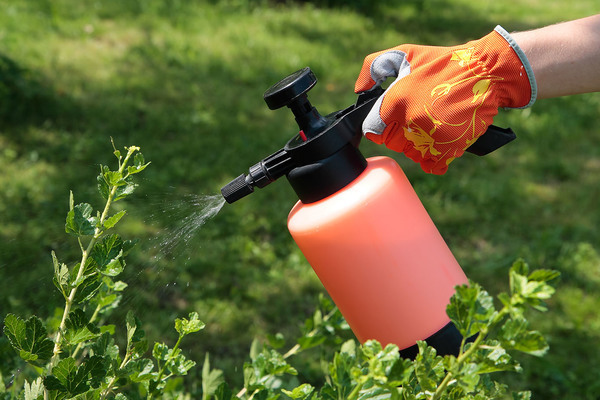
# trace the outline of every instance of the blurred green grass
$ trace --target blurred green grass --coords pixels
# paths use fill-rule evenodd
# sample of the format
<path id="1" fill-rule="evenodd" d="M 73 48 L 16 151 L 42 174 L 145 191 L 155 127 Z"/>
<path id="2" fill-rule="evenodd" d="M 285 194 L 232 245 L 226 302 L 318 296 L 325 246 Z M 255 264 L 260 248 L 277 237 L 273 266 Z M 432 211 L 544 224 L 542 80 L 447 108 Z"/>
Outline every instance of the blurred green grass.
<path id="1" fill-rule="evenodd" d="M 0 0 L 0 183 L 0 311 L 51 316 L 61 302 L 51 282 L 51 248 L 64 260 L 75 259 L 77 247 L 63 232 L 70 188 L 78 200 L 100 205 L 94 185 L 99 163 L 112 163 L 110 136 L 118 146 L 137 144 L 151 163 L 136 197 L 124 205 L 130 212 L 121 234 L 142 238 L 140 249 L 129 256 L 126 280 L 131 283 L 122 309 L 135 309 L 152 339 L 170 341 L 173 319 L 197 310 L 209 327 L 186 350 L 198 362 L 209 350 L 213 365 L 224 369 L 231 380 L 241 382 L 241 367 L 253 337 L 280 332 L 292 337 L 315 306 L 322 287 L 292 241 L 285 227 L 286 215 L 295 200 L 292 190 L 280 181 L 223 210 L 189 242 L 164 255 L 156 247 L 174 228 L 174 215 L 193 211 L 193 205 L 182 200 L 189 194 L 217 194 L 221 186 L 282 145 L 295 131 L 289 112 L 268 110 L 261 97 L 264 90 L 283 76 L 309 65 L 321 81 L 311 93 L 311 100 L 323 113 L 340 109 L 354 102 L 353 85 L 365 54 L 402 43 L 456 44 L 485 35 L 499 23 L 509 30 L 526 29 L 592 14 L 597 9 L 595 0 L 572 3 L 519 0 L 514 2 L 451 0 L 297 3 L 240 0 L 218 1 L 99 1 L 91 4 L 69 0 Z M 387 154 L 399 161 L 466 273 L 492 292 L 505 288 L 508 265 L 519 256 L 535 266 L 562 270 L 562 283 L 547 315 L 532 320 L 549 338 L 552 350 L 544 359 L 524 359 L 525 374 L 505 377 L 515 385 L 533 389 L 535 398 L 595 399 L 600 392 L 599 351 L 600 261 L 599 251 L 600 95 L 591 94 L 537 102 L 532 110 L 501 112 L 494 123 L 514 128 L 519 138 L 515 143 L 487 157 L 466 156 L 454 162 L 449 173 L 442 177 L 424 175 L 416 164 L 371 143 L 361 145 L 366 155 Z"/>

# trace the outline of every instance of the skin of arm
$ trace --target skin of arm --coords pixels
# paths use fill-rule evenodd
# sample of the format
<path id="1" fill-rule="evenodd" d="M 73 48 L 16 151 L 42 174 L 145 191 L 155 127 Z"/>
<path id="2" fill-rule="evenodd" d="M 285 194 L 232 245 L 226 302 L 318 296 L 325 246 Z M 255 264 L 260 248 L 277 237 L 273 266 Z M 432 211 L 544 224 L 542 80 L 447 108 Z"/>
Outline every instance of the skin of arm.
<path id="1" fill-rule="evenodd" d="M 530 31 L 510 33 L 514 39 L 525 53 L 531 65 L 537 82 L 539 99 L 600 91 L 600 14 L 593 16 L 549 26 Z"/>

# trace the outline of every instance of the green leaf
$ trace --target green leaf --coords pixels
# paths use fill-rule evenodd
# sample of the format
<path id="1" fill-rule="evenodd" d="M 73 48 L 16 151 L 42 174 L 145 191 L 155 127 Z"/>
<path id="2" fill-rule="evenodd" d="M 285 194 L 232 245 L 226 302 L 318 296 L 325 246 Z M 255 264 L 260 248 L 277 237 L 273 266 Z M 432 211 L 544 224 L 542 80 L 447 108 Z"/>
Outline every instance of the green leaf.
<path id="1" fill-rule="evenodd" d="M 125 184 L 117 187 L 113 201 L 117 201 L 124 198 L 133 193 L 138 185 L 129 181 L 130 180 L 124 180 Z"/>
<path id="2" fill-rule="evenodd" d="M 555 293 L 555 288 L 551 285 L 561 276 L 559 272 L 551 270 L 537 270 L 529 274 L 529 268 L 527 264 L 521 260 L 513 264 L 509 272 L 511 295 L 511 304 L 512 308 L 524 305 L 528 305 L 540 311 L 546 311 L 546 307 L 543 301 L 551 297 Z M 512 310 L 513 314 L 517 310 Z"/>
<path id="3" fill-rule="evenodd" d="M 84 311 L 80 309 L 75 310 L 70 312 L 65 324 L 66 329 L 63 338 L 69 345 L 75 345 L 95 338 L 100 336 L 100 330 L 95 325 L 90 323 Z"/>
<path id="4" fill-rule="evenodd" d="M 513 400 L 530 400 L 532 395 L 533 394 L 529 391 L 520 391 L 522 392 L 512 393 Z"/>
<path id="5" fill-rule="evenodd" d="M 25 381 L 24 386 L 24 400 L 37 400 L 43 398 L 44 392 L 44 387 L 43 382 L 41 377 L 36 378 L 30 385 L 28 381 Z"/>
<path id="6" fill-rule="evenodd" d="M 120 186 L 125 184 L 122 173 L 121 173 L 117 171 L 105 171 L 103 174 L 105 180 L 109 186 L 110 187 L 116 186 Z"/>
<path id="7" fill-rule="evenodd" d="M 90 347 L 93 352 L 93 354 L 113 360 L 116 360 L 119 356 L 119 347 L 115 344 L 114 339 L 109 332 L 104 332 L 98 337 L 97 337 Z"/>
<path id="8" fill-rule="evenodd" d="M 104 172 L 108 172 L 109 170 L 110 169 L 106 166 L 101 165 L 100 168 L 101 170 L 99 175 L 97 176 L 98 190 L 104 200 L 108 200 L 110 196 L 111 189 L 110 188 L 104 177 Z"/>
<path id="9" fill-rule="evenodd" d="M 418 382 L 424 390 L 435 391 L 444 374 L 444 367 L 442 361 L 442 357 L 438 356 L 436 350 L 432 347 L 428 346 L 424 341 L 417 341 L 419 352 L 415 359 L 415 372 Z"/>
<path id="10" fill-rule="evenodd" d="M 284 334 L 278 333 L 274 335 L 269 334 L 267 335 L 267 339 L 270 346 L 275 349 L 279 349 L 283 347 L 285 344 L 285 339 L 283 335 Z"/>
<path id="11" fill-rule="evenodd" d="M 65 232 L 77 236 L 92 235 L 95 233 L 96 221 L 96 217 L 91 216 L 93 210 L 90 204 L 82 203 L 75 206 L 68 212 L 65 225 Z"/>
<path id="12" fill-rule="evenodd" d="M 69 288 L 69 283 L 70 273 L 67 265 L 63 263 L 59 263 L 54 250 L 51 253 L 54 269 L 54 276 L 53 281 L 55 285 L 61 292 L 66 299 L 67 296 L 67 292 Z"/>
<path id="13" fill-rule="evenodd" d="M 21 358 L 26 361 L 32 363 L 41 360 L 48 360 L 52 355 L 54 343 L 47 337 L 47 332 L 41 320 L 37 316 L 32 316 L 26 321 L 12 314 L 8 314 L 4 320 L 4 327 L 3 331 L 13 348 L 18 351 Z"/>
<path id="14" fill-rule="evenodd" d="M 98 387 L 106 375 L 106 369 L 105 360 L 99 356 L 92 356 L 77 366 L 76 362 L 71 356 L 60 361 L 52 370 L 52 375 L 45 378 L 44 383 L 48 390 L 55 390 L 67 394 L 67 397 L 73 397 L 86 392 L 92 387 Z"/>
<path id="15" fill-rule="evenodd" d="M 159 361 L 166 361 L 168 358 L 170 353 L 170 349 L 164 343 L 160 343 L 156 342 L 154 345 L 152 354 L 155 359 Z"/>
<path id="16" fill-rule="evenodd" d="M 151 162 L 145 163 L 144 157 L 142 153 L 139 152 L 135 154 L 133 166 L 128 166 L 127 170 L 130 175 L 138 173 L 144 170 L 150 163 Z"/>
<path id="17" fill-rule="evenodd" d="M 175 328 L 181 337 L 182 336 L 188 335 L 188 334 L 202 330 L 205 326 L 205 323 L 200 320 L 197 312 L 193 312 L 189 314 L 189 319 L 184 318 L 175 320 Z"/>
<path id="18" fill-rule="evenodd" d="M 78 287 L 74 301 L 78 303 L 83 303 L 88 301 L 96 295 L 102 284 L 100 277 L 95 273 L 83 275 L 79 280 L 76 280 L 70 284 L 73 287 Z"/>
<path id="19" fill-rule="evenodd" d="M 219 386 L 214 393 L 214 396 L 215 400 L 237 400 L 237 397 L 233 395 L 233 394 L 226 382 L 222 382 Z"/>
<path id="20" fill-rule="evenodd" d="M 123 241 L 119 235 L 113 234 L 104 236 L 101 240 L 95 244 L 89 256 L 96 262 L 97 266 L 101 269 L 109 264 L 122 255 L 123 245 Z"/>
<path id="21" fill-rule="evenodd" d="M 104 221 L 104 225 L 105 229 L 109 229 L 115 226 L 126 213 L 126 210 L 122 210 L 112 216 L 108 218 Z"/>
<path id="22" fill-rule="evenodd" d="M 154 367 L 154 363 L 149 359 L 142 359 L 131 361 L 126 365 L 126 370 L 130 379 L 134 382 L 138 382 L 147 381 L 155 377 L 157 373 L 153 371 Z"/>
<path id="23" fill-rule="evenodd" d="M 130 349 L 137 343 L 141 341 L 145 336 L 145 332 L 141 328 L 142 324 L 140 320 L 134 315 L 132 311 L 129 311 L 126 316 L 127 343 L 127 348 Z"/>
<path id="24" fill-rule="evenodd" d="M 336 353 L 328 368 L 332 383 L 332 387 L 325 390 L 325 392 L 336 392 L 333 398 L 347 398 L 347 396 L 352 390 L 356 383 L 353 383 L 352 374 L 353 367 L 357 364 L 356 345 L 354 340 L 349 340 L 342 345 L 340 352 Z"/>
<path id="25" fill-rule="evenodd" d="M 309 384 L 303 384 L 290 391 L 283 389 L 281 390 L 284 394 L 292 399 L 296 399 L 305 400 L 309 399 L 314 392 L 315 388 Z"/>
<path id="26" fill-rule="evenodd" d="M 180 349 L 177 349 L 175 356 L 170 359 L 167 365 L 168 371 L 174 374 L 181 375 L 186 375 L 188 371 L 196 365 L 196 362 L 192 360 L 188 360 L 184 355 L 180 353 Z"/>
<path id="27" fill-rule="evenodd" d="M 537 356 L 541 356 L 545 354 L 549 348 L 548 344 L 542 334 L 537 331 L 528 330 L 529 322 L 523 318 L 516 318 L 506 321 L 505 323 L 501 328 L 498 334 L 498 338 L 504 347 L 509 349 L 513 349 Z"/>
<path id="28" fill-rule="evenodd" d="M 451 298 L 447 310 L 448 315 L 463 337 L 470 337 L 480 332 L 482 328 L 488 326 L 491 322 L 491 320 L 496 313 L 493 302 L 493 298 L 477 284 L 472 281 L 469 286 L 465 285 L 457 286 L 455 294 Z"/>
<path id="29" fill-rule="evenodd" d="M 303 350 L 309 349 L 320 345 L 326 341 L 326 336 L 322 334 L 317 333 L 309 336 L 308 335 L 298 338 L 297 342 Z"/>
<path id="30" fill-rule="evenodd" d="M 498 340 L 486 340 L 482 342 L 480 349 L 479 347 L 472 359 L 478 365 L 478 374 L 487 374 L 502 371 L 511 371 L 520 372 L 522 367 L 515 361 Z M 467 347 L 468 350 L 470 344 Z"/>
<path id="31" fill-rule="evenodd" d="M 216 369 L 210 369 L 209 353 L 206 353 L 202 371 L 202 391 L 205 396 L 210 396 L 214 395 L 223 382 L 224 383 L 223 371 Z"/>

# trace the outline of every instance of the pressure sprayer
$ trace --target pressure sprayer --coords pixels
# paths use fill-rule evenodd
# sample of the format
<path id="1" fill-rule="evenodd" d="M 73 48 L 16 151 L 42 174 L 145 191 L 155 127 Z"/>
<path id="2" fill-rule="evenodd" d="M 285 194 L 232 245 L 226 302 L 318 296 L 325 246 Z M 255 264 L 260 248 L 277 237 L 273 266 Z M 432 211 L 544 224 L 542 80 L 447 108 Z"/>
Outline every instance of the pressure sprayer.
<path id="1" fill-rule="evenodd" d="M 262 188 L 284 175 L 300 199 L 288 215 L 288 230 L 360 342 L 375 338 L 384 345 L 392 343 L 399 347 L 403 356 L 411 358 L 417 354 L 417 340 L 425 340 L 441 354 L 457 354 L 462 338 L 446 314 L 446 307 L 457 285 L 468 283 L 466 277 L 426 211 L 399 165 L 390 157 L 373 157 L 366 160 L 358 148 L 362 135 L 362 122 L 383 90 L 379 87 L 359 95 L 356 104 L 323 117 L 309 101 L 306 93 L 318 82 L 310 68 L 304 68 L 285 78 L 267 90 L 263 95 L 268 107 L 273 110 L 286 106 L 291 109 L 300 130 L 284 147 L 250 167 L 248 174 L 242 174 L 223 187 L 221 192 L 227 202 L 232 203 L 253 192 L 255 187 Z M 512 130 L 492 126 L 467 150 L 481 156 L 515 139 Z"/>

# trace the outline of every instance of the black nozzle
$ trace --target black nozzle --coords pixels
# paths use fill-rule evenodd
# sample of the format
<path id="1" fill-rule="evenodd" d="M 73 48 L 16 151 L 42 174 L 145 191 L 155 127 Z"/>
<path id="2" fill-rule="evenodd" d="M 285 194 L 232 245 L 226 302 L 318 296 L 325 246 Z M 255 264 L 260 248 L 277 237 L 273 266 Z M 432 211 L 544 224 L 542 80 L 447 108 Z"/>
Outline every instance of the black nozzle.
<path id="1" fill-rule="evenodd" d="M 246 176 L 242 174 L 221 188 L 221 192 L 226 201 L 230 204 L 250 194 L 254 191 L 253 186 L 246 182 Z"/>
<path id="2" fill-rule="evenodd" d="M 221 189 L 221 192 L 226 201 L 230 204 L 252 193 L 255 187 L 262 188 L 266 186 L 280 177 L 285 175 L 296 166 L 285 149 L 281 149 L 267 157 L 249 168 L 249 173 L 246 175 L 242 174 L 230 182 Z"/>

